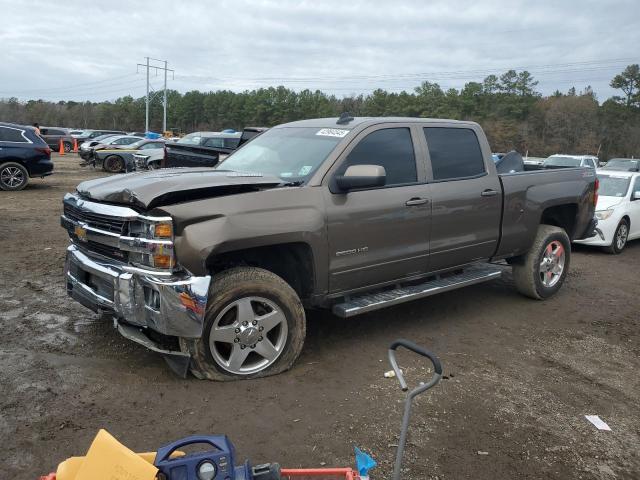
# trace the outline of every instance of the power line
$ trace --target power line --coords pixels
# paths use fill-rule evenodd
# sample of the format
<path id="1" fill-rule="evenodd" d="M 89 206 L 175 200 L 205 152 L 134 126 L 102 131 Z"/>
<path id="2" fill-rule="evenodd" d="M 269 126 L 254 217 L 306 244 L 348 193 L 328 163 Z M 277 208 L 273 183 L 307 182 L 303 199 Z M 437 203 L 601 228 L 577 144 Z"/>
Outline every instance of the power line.
<path id="1" fill-rule="evenodd" d="M 34 89 L 8 92 L 6 91 L 0 93 L 7 94 L 5 93 L 14 94 L 23 94 L 49 92 L 54 92 L 78 89 L 87 86 L 93 86 L 97 85 L 102 86 L 106 85 L 99 85 L 106 82 L 112 83 L 115 80 L 136 76 L 135 72 L 128 74 L 109 78 L 90 82 L 86 82 L 62 87 L 49 87 L 41 89 Z M 117 82 L 113 85 L 120 83 L 122 82 Z"/>

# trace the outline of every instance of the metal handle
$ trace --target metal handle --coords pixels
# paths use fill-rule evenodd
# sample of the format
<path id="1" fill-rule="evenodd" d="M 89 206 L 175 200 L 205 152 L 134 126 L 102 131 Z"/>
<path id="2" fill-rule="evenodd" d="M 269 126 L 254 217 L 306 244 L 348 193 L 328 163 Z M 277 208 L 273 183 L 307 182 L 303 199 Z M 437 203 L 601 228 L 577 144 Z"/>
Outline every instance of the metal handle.
<path id="1" fill-rule="evenodd" d="M 407 206 L 413 206 L 420 205 L 424 204 L 428 202 L 428 199 L 415 197 L 405 202 L 406 207 Z"/>
<path id="2" fill-rule="evenodd" d="M 496 190 L 488 189 L 481 192 L 481 196 L 485 197 L 489 197 L 498 195 L 499 192 Z"/>
<path id="3" fill-rule="evenodd" d="M 399 381 L 402 390 L 407 391 L 408 387 L 400 368 L 398 367 L 395 353 L 397 348 L 401 346 L 405 348 L 429 359 L 433 364 L 435 373 L 431 380 L 426 385 L 424 383 L 412 391 L 409 395 L 414 396 L 436 384 L 442 374 L 442 366 L 438 357 L 433 353 L 408 340 L 402 339 L 398 339 L 390 345 L 388 353 L 390 363 Z M 435 383 L 431 383 L 438 377 Z M 428 388 L 423 387 L 428 384 Z"/>
<path id="4" fill-rule="evenodd" d="M 388 352 L 389 361 L 399 381 L 402 390 L 407 392 L 408 388 L 405 379 L 397 363 L 395 352 L 397 348 L 401 346 L 406 348 L 411 351 L 427 358 L 431 361 L 434 367 L 434 374 L 428 383 L 422 383 L 407 394 L 398 446 L 392 479 L 395 480 L 400 480 L 403 455 L 405 448 L 413 398 L 436 385 L 440 381 L 442 374 L 442 365 L 438 357 L 434 354 L 410 341 L 404 339 L 400 339 L 393 342 L 390 346 Z"/>

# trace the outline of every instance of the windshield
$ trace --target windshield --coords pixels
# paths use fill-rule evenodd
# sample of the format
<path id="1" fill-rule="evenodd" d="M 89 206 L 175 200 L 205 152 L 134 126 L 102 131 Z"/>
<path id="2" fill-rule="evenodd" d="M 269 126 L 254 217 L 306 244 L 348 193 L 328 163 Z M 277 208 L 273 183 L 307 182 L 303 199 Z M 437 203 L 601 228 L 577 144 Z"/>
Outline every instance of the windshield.
<path id="1" fill-rule="evenodd" d="M 117 135 L 111 134 L 104 134 L 106 135 L 102 135 L 94 137 L 93 140 L 96 141 L 104 140 L 110 137 L 114 137 Z"/>
<path id="2" fill-rule="evenodd" d="M 177 141 L 178 144 L 199 145 L 201 141 L 202 137 L 201 133 L 197 132 L 186 135 Z"/>
<path id="3" fill-rule="evenodd" d="M 640 161 L 631 159 L 610 159 L 604 168 L 613 169 L 633 171 L 638 169 L 640 166 Z"/>
<path id="4" fill-rule="evenodd" d="M 626 195 L 630 182 L 630 177 L 621 177 L 606 175 L 599 175 L 599 186 L 598 193 L 600 196 L 623 197 Z"/>
<path id="5" fill-rule="evenodd" d="M 147 139 L 141 139 L 130 144 L 129 147 L 132 149 L 136 149 L 148 141 Z"/>
<path id="6" fill-rule="evenodd" d="M 217 168 L 246 173 L 272 174 L 290 182 L 304 181 L 317 169 L 348 131 L 342 129 L 335 136 L 331 134 L 332 129 L 326 129 L 302 127 L 283 127 L 269 130 L 246 144 L 223 161 Z"/>
<path id="7" fill-rule="evenodd" d="M 581 164 L 581 159 L 569 157 L 557 156 L 547 158 L 544 162 L 544 165 L 570 167 L 579 167 Z"/>

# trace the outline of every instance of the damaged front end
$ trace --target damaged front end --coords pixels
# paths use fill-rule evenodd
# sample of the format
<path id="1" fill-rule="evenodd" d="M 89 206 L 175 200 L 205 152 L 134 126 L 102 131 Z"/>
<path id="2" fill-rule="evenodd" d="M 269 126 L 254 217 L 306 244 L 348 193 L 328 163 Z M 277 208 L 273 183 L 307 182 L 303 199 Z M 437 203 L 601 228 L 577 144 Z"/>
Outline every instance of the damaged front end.
<path id="1" fill-rule="evenodd" d="M 68 231 L 72 244 L 68 247 L 65 265 L 65 277 L 68 294 L 78 302 L 94 311 L 111 314 L 118 330 L 123 336 L 165 356 L 172 368 L 181 375 L 186 375 L 190 359 L 189 354 L 180 350 L 176 343 L 178 338 L 201 338 L 211 276 L 195 276 L 178 265 L 175 257 L 170 217 L 154 217 L 141 214 L 131 208 L 87 201 L 77 195 L 67 194 L 64 200 L 64 211 L 60 223 Z M 174 342 L 164 342 L 163 339 L 174 339 Z"/>

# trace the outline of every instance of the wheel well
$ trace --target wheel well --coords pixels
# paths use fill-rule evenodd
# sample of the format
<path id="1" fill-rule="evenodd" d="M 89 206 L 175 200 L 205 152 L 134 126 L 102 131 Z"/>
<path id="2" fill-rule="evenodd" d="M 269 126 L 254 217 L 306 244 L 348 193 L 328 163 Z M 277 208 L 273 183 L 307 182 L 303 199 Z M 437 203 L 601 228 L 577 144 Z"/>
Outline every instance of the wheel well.
<path id="1" fill-rule="evenodd" d="M 547 208 L 543 211 L 540 223 L 559 227 L 564 229 L 570 238 L 574 238 L 574 234 L 576 219 L 578 208 L 576 204 L 565 204 Z"/>
<path id="2" fill-rule="evenodd" d="M 626 215 L 624 215 L 621 220 L 626 220 L 627 226 L 630 227 L 630 218 Z"/>
<path id="3" fill-rule="evenodd" d="M 294 289 L 301 299 L 307 298 L 312 294 L 314 287 L 314 278 L 313 257 L 311 247 L 304 243 L 288 243 L 247 249 L 223 253 L 210 257 L 207 261 L 207 268 L 213 274 L 238 266 L 250 266 L 262 268 L 270 271 L 281 277 L 285 281 Z"/>

